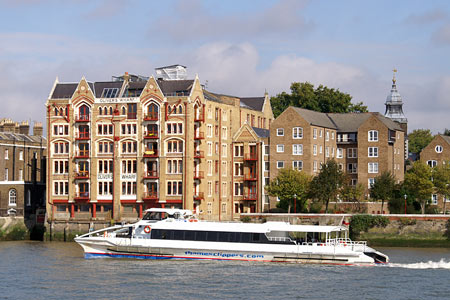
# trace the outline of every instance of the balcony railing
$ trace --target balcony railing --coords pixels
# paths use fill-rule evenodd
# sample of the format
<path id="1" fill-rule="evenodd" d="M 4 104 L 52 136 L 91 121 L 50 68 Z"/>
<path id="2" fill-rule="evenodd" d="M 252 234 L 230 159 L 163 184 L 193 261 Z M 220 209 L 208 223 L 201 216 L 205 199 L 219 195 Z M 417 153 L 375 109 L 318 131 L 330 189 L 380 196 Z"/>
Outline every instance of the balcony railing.
<path id="1" fill-rule="evenodd" d="M 148 191 L 143 194 L 143 200 L 156 200 L 158 199 L 158 195 L 156 191 Z"/>
<path id="2" fill-rule="evenodd" d="M 244 180 L 251 181 L 256 181 L 257 179 L 257 177 L 255 173 L 248 173 L 250 174 L 245 174 L 244 176 Z"/>
<path id="3" fill-rule="evenodd" d="M 204 172 L 202 171 L 194 171 L 194 179 L 203 179 L 204 177 Z"/>
<path id="4" fill-rule="evenodd" d="M 195 150 L 194 153 L 194 158 L 204 158 L 204 151 L 199 150 Z"/>
<path id="5" fill-rule="evenodd" d="M 257 193 L 249 193 L 246 195 L 244 195 L 244 200 L 257 200 Z"/>
<path id="6" fill-rule="evenodd" d="M 90 194 L 87 190 L 86 192 L 76 192 L 75 195 L 74 199 L 77 200 L 89 200 L 90 198 Z"/>
<path id="7" fill-rule="evenodd" d="M 204 113 L 204 111 L 197 111 L 199 112 L 195 112 L 194 121 L 197 122 L 204 122 L 205 118 Z"/>
<path id="8" fill-rule="evenodd" d="M 254 161 L 258 160 L 257 155 L 256 153 L 248 153 L 244 155 L 244 160 L 256 160 Z"/>
<path id="9" fill-rule="evenodd" d="M 158 121 L 159 118 L 158 113 L 149 113 L 145 115 L 144 116 L 144 121 Z"/>
<path id="10" fill-rule="evenodd" d="M 204 132 L 199 131 L 195 131 L 194 134 L 194 139 L 196 140 L 203 139 L 205 138 L 204 133 Z"/>
<path id="11" fill-rule="evenodd" d="M 158 157 L 158 150 L 156 149 L 145 149 L 143 156 L 146 157 Z"/>
<path id="12" fill-rule="evenodd" d="M 194 200 L 203 200 L 204 198 L 204 193 L 202 192 L 197 192 L 195 193 L 194 194 Z"/>
<path id="13" fill-rule="evenodd" d="M 144 134 L 144 138 L 147 139 L 156 139 L 160 136 L 158 136 L 158 131 L 154 130 L 156 131 L 145 131 Z"/>
<path id="14" fill-rule="evenodd" d="M 88 179 L 89 177 L 89 171 L 78 171 L 80 172 L 75 172 L 75 179 Z"/>
<path id="15" fill-rule="evenodd" d="M 90 120 L 90 115 L 86 114 L 82 114 L 84 115 L 76 115 L 75 117 L 75 121 L 78 122 L 89 122 Z"/>
<path id="16" fill-rule="evenodd" d="M 128 112 L 127 115 L 127 119 L 137 119 L 137 113 L 133 112 Z"/>
<path id="17" fill-rule="evenodd" d="M 78 158 L 89 158 L 89 150 L 78 150 L 77 152 L 76 150 L 75 157 Z"/>
<path id="18" fill-rule="evenodd" d="M 76 137 L 77 140 L 88 140 L 90 137 L 90 133 L 88 132 L 79 132 Z"/>
<path id="19" fill-rule="evenodd" d="M 157 179 L 158 177 L 158 172 L 156 170 L 152 170 L 150 171 L 146 171 L 144 174 L 144 178 L 147 179 Z"/>

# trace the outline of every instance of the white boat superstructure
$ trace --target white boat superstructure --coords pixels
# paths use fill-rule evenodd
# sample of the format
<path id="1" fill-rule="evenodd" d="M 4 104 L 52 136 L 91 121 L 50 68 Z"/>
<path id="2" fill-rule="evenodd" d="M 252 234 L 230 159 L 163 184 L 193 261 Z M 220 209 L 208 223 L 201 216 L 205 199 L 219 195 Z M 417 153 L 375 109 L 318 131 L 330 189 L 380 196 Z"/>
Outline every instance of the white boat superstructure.
<path id="1" fill-rule="evenodd" d="M 156 259 L 206 259 L 283 262 L 316 263 L 354 265 L 365 265 L 388 262 L 387 256 L 367 246 L 367 242 L 359 241 L 351 241 L 348 237 L 348 228 L 344 226 L 294 225 L 283 222 L 268 222 L 260 224 L 198 221 L 189 210 L 152 208 L 146 211 L 144 218 L 136 223 L 111 227 L 87 233 L 74 239 L 83 247 L 86 258 L 95 257 L 124 257 Z"/>

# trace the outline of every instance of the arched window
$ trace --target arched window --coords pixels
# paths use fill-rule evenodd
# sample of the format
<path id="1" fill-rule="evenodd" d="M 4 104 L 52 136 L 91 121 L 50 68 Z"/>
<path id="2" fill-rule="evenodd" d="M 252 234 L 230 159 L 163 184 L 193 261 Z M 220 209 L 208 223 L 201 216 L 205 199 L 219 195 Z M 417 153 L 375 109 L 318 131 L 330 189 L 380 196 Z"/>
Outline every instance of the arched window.
<path id="1" fill-rule="evenodd" d="M 17 205 L 16 198 L 16 191 L 15 189 L 11 189 L 10 191 L 9 189 L 9 206 L 15 206 Z"/>
<path id="2" fill-rule="evenodd" d="M 56 106 L 55 108 L 55 113 L 54 111 L 55 116 L 58 116 L 59 114 L 59 110 Z"/>
<path id="3" fill-rule="evenodd" d="M 66 106 L 65 111 L 65 116 L 68 116 L 68 108 Z"/>
<path id="4" fill-rule="evenodd" d="M 179 105 L 178 108 L 178 114 L 182 114 L 183 113 L 183 109 L 182 105 Z"/>
<path id="5" fill-rule="evenodd" d="M 102 107 L 99 107 L 99 115 L 102 115 Z"/>
<path id="6" fill-rule="evenodd" d="M 109 107 L 109 114 L 112 115 L 113 115 L 113 108 L 111 107 Z"/>
<path id="7" fill-rule="evenodd" d="M 126 115 L 126 108 L 124 107 L 122 107 L 122 115 Z"/>
<path id="8" fill-rule="evenodd" d="M 89 116 L 90 112 L 89 107 L 86 105 L 82 105 L 81 107 L 80 105 L 79 112 L 79 119 L 82 120 L 89 120 Z"/>

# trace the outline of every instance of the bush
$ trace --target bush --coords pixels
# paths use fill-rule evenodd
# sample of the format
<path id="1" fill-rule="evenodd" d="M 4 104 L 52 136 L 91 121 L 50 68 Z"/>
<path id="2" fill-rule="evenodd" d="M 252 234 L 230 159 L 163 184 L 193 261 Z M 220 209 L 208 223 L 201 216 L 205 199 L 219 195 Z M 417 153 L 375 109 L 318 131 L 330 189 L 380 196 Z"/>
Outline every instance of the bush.
<path id="1" fill-rule="evenodd" d="M 364 214 L 359 215 L 355 215 L 351 218 L 350 223 L 350 236 L 353 240 L 359 237 L 361 232 L 367 232 L 370 228 L 377 227 L 386 227 L 389 223 L 389 218 L 382 216 L 375 216 Z"/>
<path id="2" fill-rule="evenodd" d="M 450 219 L 448 219 L 446 223 L 446 230 L 444 234 L 447 238 L 449 241 L 450 239 Z"/>
<path id="3" fill-rule="evenodd" d="M 416 220 L 414 219 L 407 218 L 403 218 L 399 220 L 400 226 L 403 227 L 411 225 L 416 225 Z"/>
<path id="4" fill-rule="evenodd" d="M 269 213 L 286 213 L 288 212 L 284 209 L 282 208 L 271 208 L 269 211 Z"/>
<path id="5" fill-rule="evenodd" d="M 248 216 L 243 216 L 245 217 L 241 217 L 241 221 L 244 223 L 249 223 L 251 220 L 252 219 Z"/>
<path id="6" fill-rule="evenodd" d="M 318 202 L 312 202 L 310 205 L 309 212 L 312 213 L 319 213 L 321 211 L 322 207 L 322 203 Z"/>
<path id="7" fill-rule="evenodd" d="M 25 240 L 23 239 L 27 238 L 27 228 L 22 225 L 16 225 L 12 227 L 10 231 L 6 233 L 5 238 L 7 240 Z"/>

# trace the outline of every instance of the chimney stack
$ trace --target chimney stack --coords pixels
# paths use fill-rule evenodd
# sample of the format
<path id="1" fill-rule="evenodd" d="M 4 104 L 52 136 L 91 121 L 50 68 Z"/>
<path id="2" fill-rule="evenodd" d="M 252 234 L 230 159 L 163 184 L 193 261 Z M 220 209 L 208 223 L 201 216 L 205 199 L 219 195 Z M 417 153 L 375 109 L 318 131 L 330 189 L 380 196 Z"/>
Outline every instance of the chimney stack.
<path id="1" fill-rule="evenodd" d="M 28 135 L 29 133 L 29 131 L 30 127 L 28 121 L 23 121 L 19 126 L 19 133 L 22 134 Z"/>
<path id="2" fill-rule="evenodd" d="M 41 122 L 36 122 L 34 123 L 33 132 L 33 136 L 42 136 L 43 134 L 43 127 Z"/>
<path id="3" fill-rule="evenodd" d="M 16 125 L 11 119 L 4 119 L 3 124 L 3 130 L 4 132 L 8 132 L 15 133 L 15 129 Z"/>

